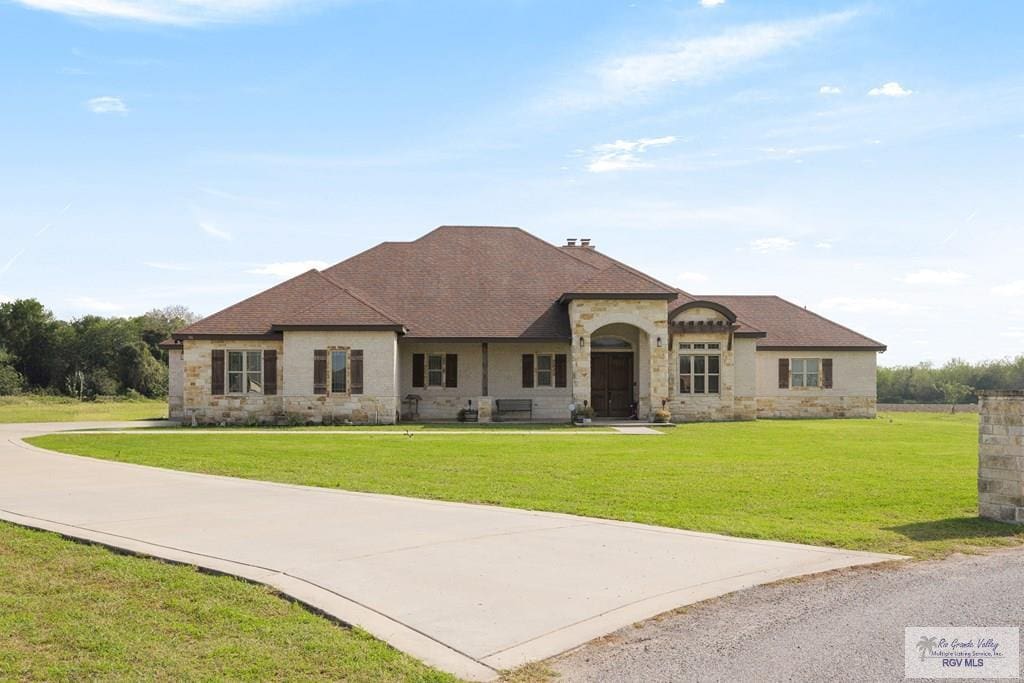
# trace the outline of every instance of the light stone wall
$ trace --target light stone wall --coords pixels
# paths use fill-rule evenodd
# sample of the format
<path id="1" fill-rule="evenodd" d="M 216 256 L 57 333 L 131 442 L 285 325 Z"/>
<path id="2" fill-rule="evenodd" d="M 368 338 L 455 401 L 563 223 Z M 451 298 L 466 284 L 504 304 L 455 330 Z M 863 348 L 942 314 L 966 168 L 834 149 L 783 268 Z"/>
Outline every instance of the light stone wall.
<path id="1" fill-rule="evenodd" d="M 456 420 L 460 409 L 467 408 L 471 399 L 475 408 L 482 389 L 482 345 L 477 342 L 422 342 L 402 340 L 399 344 L 399 360 L 400 398 L 412 394 L 423 398 L 419 403 L 419 419 L 424 420 Z M 458 354 L 457 387 L 449 388 L 442 386 L 412 387 L 413 357 L 414 353 L 435 354 Z"/>
<path id="2" fill-rule="evenodd" d="M 643 419 L 651 418 L 651 411 L 670 399 L 669 384 L 669 357 L 667 323 L 667 302 L 660 300 L 576 299 L 569 303 L 570 326 L 573 332 L 570 363 L 573 401 L 579 405 L 590 402 L 591 394 L 591 337 L 595 332 L 608 325 L 619 324 L 631 325 L 641 332 L 635 358 L 641 374 L 638 383 L 639 416 Z M 578 343 L 581 336 L 584 340 L 583 347 Z"/>
<path id="3" fill-rule="evenodd" d="M 420 420 L 453 420 L 457 418 L 459 410 L 468 407 L 471 400 L 474 408 L 479 410 L 482 396 L 483 360 L 482 342 L 420 342 L 411 340 L 399 342 L 399 368 L 401 397 L 411 394 L 422 396 L 419 406 Z M 569 421 L 569 405 L 572 399 L 571 376 L 567 378 L 570 387 L 522 387 L 522 355 L 526 353 L 569 353 L 568 345 L 564 343 L 493 343 L 488 343 L 488 395 L 492 400 L 493 417 L 497 417 L 497 408 L 493 401 L 504 399 L 532 399 L 534 419 Z M 414 353 L 458 355 L 458 387 L 412 387 L 412 358 Z"/>
<path id="4" fill-rule="evenodd" d="M 283 401 L 281 395 L 268 396 L 256 394 L 212 396 L 211 392 L 212 372 L 212 351 L 216 349 L 246 351 L 273 349 L 278 352 L 277 383 L 279 388 L 283 386 L 284 364 L 283 353 L 284 349 L 283 340 L 184 340 L 182 356 L 184 368 L 183 406 L 182 419 L 187 422 L 194 418 L 199 423 L 208 424 L 212 423 L 243 424 L 251 422 L 274 422 L 283 415 Z"/>
<path id="5" fill-rule="evenodd" d="M 980 516 L 1004 522 L 1024 523 L 1024 391 L 980 392 L 978 494 Z"/>
<path id="6" fill-rule="evenodd" d="M 397 334 L 392 331 L 286 331 L 284 335 L 284 359 L 278 362 L 284 366 L 284 383 L 278 387 L 283 397 L 283 409 L 290 418 L 300 417 L 306 421 L 319 422 L 328 421 L 336 423 L 350 421 L 358 423 L 390 424 L 396 421 L 399 408 L 398 383 L 398 349 Z M 318 349 L 363 349 L 363 394 L 331 393 L 329 380 L 327 395 L 313 394 L 314 351 Z M 345 386 L 351 387 L 351 377 Z"/>
<path id="7" fill-rule="evenodd" d="M 876 416 L 876 351 L 843 351 L 808 349 L 785 351 L 757 351 L 757 416 L 761 418 L 827 418 L 854 417 L 871 418 Z M 794 387 L 786 389 L 778 387 L 778 362 L 780 358 L 833 358 L 833 387 L 829 389 L 817 387 Z"/>
<path id="8" fill-rule="evenodd" d="M 169 349 L 168 354 L 168 417 L 173 420 L 182 419 L 184 408 L 184 393 L 185 373 L 182 349 Z"/>
<path id="9" fill-rule="evenodd" d="M 670 364 L 670 400 L 666 407 L 670 410 L 674 421 L 680 422 L 693 421 L 717 421 L 739 419 L 752 419 L 748 411 L 737 416 L 735 402 L 736 369 L 735 365 L 736 353 L 735 347 L 729 350 L 729 332 L 693 334 L 674 334 L 673 339 Z M 720 357 L 720 390 L 718 394 L 700 394 L 680 393 L 679 362 L 680 356 L 690 353 L 700 354 L 700 350 L 681 349 L 679 344 L 717 343 L 721 346 L 717 353 Z M 716 351 L 707 351 L 713 355 Z"/>

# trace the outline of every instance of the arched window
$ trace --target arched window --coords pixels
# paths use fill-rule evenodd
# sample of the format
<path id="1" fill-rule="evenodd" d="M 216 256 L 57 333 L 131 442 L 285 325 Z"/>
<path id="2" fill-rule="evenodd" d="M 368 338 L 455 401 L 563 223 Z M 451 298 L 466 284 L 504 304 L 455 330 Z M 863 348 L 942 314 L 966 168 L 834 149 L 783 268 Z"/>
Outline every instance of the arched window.
<path id="1" fill-rule="evenodd" d="M 597 337 L 592 339 L 591 343 L 592 349 L 599 350 L 629 350 L 632 348 L 629 342 L 623 339 L 615 337 Z"/>

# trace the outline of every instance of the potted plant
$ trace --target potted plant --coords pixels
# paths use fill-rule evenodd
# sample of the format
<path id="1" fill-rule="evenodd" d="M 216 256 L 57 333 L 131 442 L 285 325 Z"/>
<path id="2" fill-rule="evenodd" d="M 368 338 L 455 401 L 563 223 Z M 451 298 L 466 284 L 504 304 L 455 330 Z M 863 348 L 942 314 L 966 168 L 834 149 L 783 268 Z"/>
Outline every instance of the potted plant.
<path id="1" fill-rule="evenodd" d="M 575 419 L 577 424 L 590 424 L 595 414 L 593 408 L 589 406 L 585 406 L 579 409 L 575 412 Z"/>
<path id="2" fill-rule="evenodd" d="M 654 422 L 659 423 L 669 423 L 671 420 L 671 412 L 663 407 L 655 410 L 653 414 L 654 418 Z"/>

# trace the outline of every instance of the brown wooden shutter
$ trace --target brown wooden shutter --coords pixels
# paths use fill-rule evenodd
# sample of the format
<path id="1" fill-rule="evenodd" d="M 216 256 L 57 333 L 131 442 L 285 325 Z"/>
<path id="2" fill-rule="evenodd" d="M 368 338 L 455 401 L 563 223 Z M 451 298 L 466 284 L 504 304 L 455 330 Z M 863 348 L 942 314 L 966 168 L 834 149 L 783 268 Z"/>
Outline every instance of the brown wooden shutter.
<path id="1" fill-rule="evenodd" d="M 555 384 L 556 388 L 563 388 L 567 386 L 567 354 L 555 354 Z"/>
<path id="2" fill-rule="evenodd" d="M 277 395 L 277 351 L 272 349 L 263 350 L 263 387 L 265 395 Z"/>
<path id="3" fill-rule="evenodd" d="M 833 388 L 833 359 L 829 358 L 826 358 L 821 360 L 822 366 L 822 387 L 828 389 Z"/>
<path id="4" fill-rule="evenodd" d="M 416 388 L 421 388 L 425 386 L 425 354 L 419 353 L 413 355 L 412 382 L 412 386 Z"/>
<path id="5" fill-rule="evenodd" d="M 327 394 L 327 350 L 314 350 L 313 355 L 313 393 L 317 395 L 322 395 Z"/>
<path id="6" fill-rule="evenodd" d="M 789 358 L 780 358 L 778 364 L 778 384 L 779 388 L 787 389 L 790 385 Z"/>
<path id="7" fill-rule="evenodd" d="M 211 359 L 211 395 L 224 395 L 225 370 L 225 351 L 220 349 L 212 350 Z"/>
<path id="8" fill-rule="evenodd" d="M 363 350 L 350 350 L 350 369 L 351 381 L 350 392 L 353 394 L 363 394 L 363 379 L 364 355 Z"/>
<path id="9" fill-rule="evenodd" d="M 445 388 L 455 388 L 459 385 L 457 381 L 458 375 L 458 356 L 455 354 L 446 354 L 445 361 Z"/>
<path id="10" fill-rule="evenodd" d="M 522 354 L 522 388 L 532 388 L 534 385 L 534 354 Z"/>

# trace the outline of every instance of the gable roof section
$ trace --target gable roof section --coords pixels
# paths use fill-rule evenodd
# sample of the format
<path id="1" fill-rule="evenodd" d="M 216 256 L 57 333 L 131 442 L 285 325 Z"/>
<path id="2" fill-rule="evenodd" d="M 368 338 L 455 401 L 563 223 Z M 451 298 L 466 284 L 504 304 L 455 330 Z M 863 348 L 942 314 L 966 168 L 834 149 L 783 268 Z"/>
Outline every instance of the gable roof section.
<path id="1" fill-rule="evenodd" d="M 295 326 L 310 325 L 323 325 L 327 319 L 332 326 L 388 325 L 401 327 L 398 322 L 315 270 L 310 270 L 207 317 L 175 333 L 174 338 L 188 337 L 229 336 L 254 337 L 274 335 L 279 323 L 290 322 Z M 323 306 L 324 314 L 318 313 Z"/>
<path id="2" fill-rule="evenodd" d="M 274 330 L 291 329 L 387 329 L 404 332 L 404 326 L 379 308 L 353 292 L 338 286 L 338 292 L 326 299 L 312 304 L 304 309 L 274 319 L 273 326 Z"/>
<path id="3" fill-rule="evenodd" d="M 590 277 L 575 285 L 561 297 L 562 302 L 577 298 L 647 298 L 673 300 L 678 296 L 678 292 L 649 278 L 617 264 L 613 264 L 592 274 Z"/>
<path id="4" fill-rule="evenodd" d="M 812 349 L 885 351 L 885 345 L 775 295 L 703 295 L 698 298 L 715 302 L 725 306 L 734 312 L 741 321 L 764 331 L 766 335 L 757 341 L 758 349 L 767 350 L 780 350 L 804 348 Z"/>

